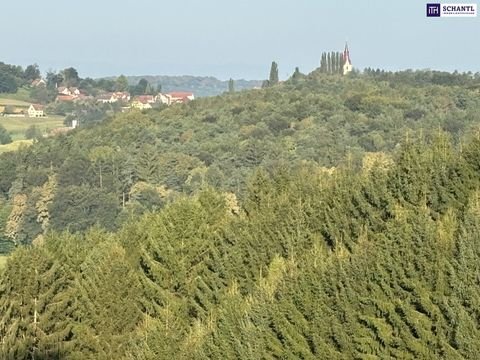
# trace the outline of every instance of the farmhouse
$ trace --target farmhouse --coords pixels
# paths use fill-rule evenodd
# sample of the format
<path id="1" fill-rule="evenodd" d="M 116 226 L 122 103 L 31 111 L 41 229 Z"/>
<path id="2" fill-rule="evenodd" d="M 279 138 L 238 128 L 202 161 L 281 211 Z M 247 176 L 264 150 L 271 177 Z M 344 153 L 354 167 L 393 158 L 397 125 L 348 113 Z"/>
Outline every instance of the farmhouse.
<path id="1" fill-rule="evenodd" d="M 70 96 L 73 95 L 69 88 L 61 86 L 57 88 L 57 92 L 58 94 Z"/>
<path id="2" fill-rule="evenodd" d="M 186 103 L 192 100 L 194 100 L 194 94 L 190 92 L 173 92 L 166 94 L 166 95 L 170 97 L 170 104 L 179 103 Z"/>
<path id="3" fill-rule="evenodd" d="M 33 80 L 31 84 L 32 87 L 46 86 L 47 84 L 45 80 L 40 78 L 40 79 Z"/>
<path id="4" fill-rule="evenodd" d="M 161 102 L 162 103 L 168 105 L 179 103 L 185 103 L 189 101 L 194 100 L 194 94 L 190 92 L 170 92 L 172 93 L 161 94 L 163 93 L 158 94 L 157 97 L 157 102 Z"/>
<path id="5" fill-rule="evenodd" d="M 106 103 L 114 103 L 119 101 L 122 102 L 128 102 L 130 99 L 130 94 L 127 92 L 109 92 L 111 93 L 106 93 L 102 94 L 97 97 L 97 102 Z"/>
<path id="6" fill-rule="evenodd" d="M 28 116 L 31 117 L 45 117 L 44 106 L 36 104 L 31 104 L 29 108 L 28 109 Z"/>
<path id="7" fill-rule="evenodd" d="M 138 96 L 134 98 L 131 104 L 131 108 L 136 108 L 141 110 L 150 109 L 152 108 L 152 104 L 155 103 L 155 99 L 153 96 L 149 95 L 145 95 L 141 96 Z"/>
<path id="8" fill-rule="evenodd" d="M 62 87 L 58 87 L 57 90 L 58 95 L 63 95 L 67 96 L 80 97 L 85 96 L 85 95 L 81 90 L 76 87 L 69 87 L 71 88 L 60 86 Z"/>
<path id="9" fill-rule="evenodd" d="M 130 93 L 126 92 L 116 92 L 112 94 L 114 95 L 114 97 L 119 101 L 126 102 L 130 101 L 131 98 Z"/>
<path id="10" fill-rule="evenodd" d="M 165 94 L 159 93 L 156 97 L 156 101 L 160 103 L 162 103 L 168 105 L 170 104 L 170 97 Z"/>
<path id="11" fill-rule="evenodd" d="M 96 101 L 100 103 L 112 103 L 117 102 L 117 98 L 112 94 L 114 93 L 105 93 L 98 96 L 97 97 Z"/>
<path id="12" fill-rule="evenodd" d="M 78 96 L 82 94 L 82 93 L 79 89 L 75 87 L 71 87 L 70 89 L 69 87 L 69 90 L 71 94 L 71 95 Z"/>

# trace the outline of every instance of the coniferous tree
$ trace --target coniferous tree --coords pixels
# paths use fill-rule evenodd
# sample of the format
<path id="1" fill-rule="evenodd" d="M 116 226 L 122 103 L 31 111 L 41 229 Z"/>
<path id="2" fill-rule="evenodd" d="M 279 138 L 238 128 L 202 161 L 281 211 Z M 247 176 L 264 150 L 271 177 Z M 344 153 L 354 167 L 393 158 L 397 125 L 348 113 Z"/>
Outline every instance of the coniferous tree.
<path id="1" fill-rule="evenodd" d="M 271 65 L 270 73 L 269 78 L 269 85 L 271 86 L 276 85 L 279 81 L 278 65 L 277 64 L 274 60 Z"/>

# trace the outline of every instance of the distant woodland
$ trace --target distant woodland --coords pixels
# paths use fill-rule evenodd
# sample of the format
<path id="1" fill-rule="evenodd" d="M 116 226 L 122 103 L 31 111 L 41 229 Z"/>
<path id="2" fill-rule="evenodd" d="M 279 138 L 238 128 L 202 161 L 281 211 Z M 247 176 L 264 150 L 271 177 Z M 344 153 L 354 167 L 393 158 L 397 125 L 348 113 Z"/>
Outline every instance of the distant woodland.
<path id="1" fill-rule="evenodd" d="M 127 76 L 128 82 L 133 85 L 135 85 L 142 79 L 144 79 L 154 86 L 161 86 L 162 91 L 167 92 L 174 91 L 180 89 L 193 92 L 196 96 L 201 97 L 220 95 L 225 92 L 228 87 L 228 81 L 220 80 L 214 77 L 190 76 L 186 75 L 182 76 L 147 76 Z M 250 89 L 261 86 L 262 81 L 256 80 L 247 80 L 239 79 L 235 81 L 235 87 L 237 91 Z"/>
<path id="2" fill-rule="evenodd" d="M 297 69 L 291 79 L 254 90 L 234 91 L 173 106 L 106 116 L 102 122 L 86 123 L 62 136 L 36 139 L 32 146 L 0 155 L 0 251 L 10 256 L 0 274 L 0 359 L 466 359 L 477 359 L 480 352 L 480 113 L 480 74 L 427 71 L 388 72 L 369 69 L 344 76 L 316 71 L 306 75 Z"/>

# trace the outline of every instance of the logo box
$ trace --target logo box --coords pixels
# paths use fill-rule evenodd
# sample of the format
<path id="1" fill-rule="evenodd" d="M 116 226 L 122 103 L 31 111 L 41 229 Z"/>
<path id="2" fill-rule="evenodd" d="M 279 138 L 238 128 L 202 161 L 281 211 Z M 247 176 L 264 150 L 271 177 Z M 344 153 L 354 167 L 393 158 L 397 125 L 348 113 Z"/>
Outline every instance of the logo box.
<path id="1" fill-rule="evenodd" d="M 426 16 L 429 17 L 440 17 L 441 15 L 441 4 L 439 3 L 427 3 L 426 6 Z"/>
<path id="2" fill-rule="evenodd" d="M 477 4 L 462 4 L 458 3 L 452 4 L 430 3 L 426 3 L 426 16 L 429 17 L 477 17 Z"/>

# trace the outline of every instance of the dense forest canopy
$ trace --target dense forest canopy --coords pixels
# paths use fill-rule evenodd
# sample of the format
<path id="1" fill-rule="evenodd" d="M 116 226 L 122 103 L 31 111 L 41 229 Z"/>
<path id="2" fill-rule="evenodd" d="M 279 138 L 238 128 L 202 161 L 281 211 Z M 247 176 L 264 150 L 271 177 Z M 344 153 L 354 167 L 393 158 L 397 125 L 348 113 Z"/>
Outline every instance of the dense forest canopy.
<path id="1" fill-rule="evenodd" d="M 316 71 L 306 76 L 297 71 L 290 80 L 259 90 L 235 92 L 153 111 L 118 114 L 97 125 L 86 125 L 63 136 L 38 140 L 33 146 L 0 156 L 0 249 L 18 248 L 11 254 L 0 281 L 0 355 L 6 359 L 299 359 L 333 358 L 475 359 L 479 351 L 480 325 L 480 210 L 479 206 L 480 164 L 480 76 L 426 71 L 387 72 L 368 70 L 344 76 Z"/>
<path id="2" fill-rule="evenodd" d="M 117 228 L 132 215 L 160 208 L 180 194 L 191 194 L 208 185 L 220 191 L 235 193 L 241 200 L 244 195 L 246 180 L 257 167 L 269 168 L 282 161 L 289 164 L 307 162 L 329 169 L 345 162 L 358 169 L 366 153 L 392 154 L 404 139 L 418 137 L 427 139 L 440 131 L 448 132 L 455 144 L 461 144 L 480 123 L 478 78 L 463 74 L 449 75 L 453 80 L 437 84 L 439 78 L 449 78 L 433 72 L 418 72 L 390 73 L 367 71 L 364 75 L 340 76 L 315 72 L 307 76 L 297 76 L 288 81 L 266 89 L 224 94 L 218 97 L 199 99 L 188 104 L 159 109 L 143 113 L 134 111 L 113 116 L 97 126 L 85 126 L 65 136 L 39 140 L 34 146 L 0 156 L 1 181 L 0 190 L 1 201 L 10 209 L 3 226 L 7 237 L 18 244 L 28 244 L 50 229 L 61 231 L 68 227 L 73 232 L 83 232 L 95 224 L 112 231 Z M 464 86 L 458 84 L 457 77 L 463 78 Z"/>

